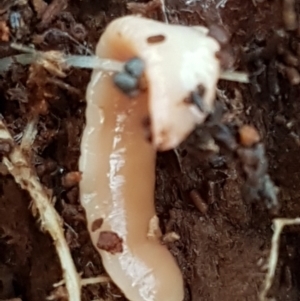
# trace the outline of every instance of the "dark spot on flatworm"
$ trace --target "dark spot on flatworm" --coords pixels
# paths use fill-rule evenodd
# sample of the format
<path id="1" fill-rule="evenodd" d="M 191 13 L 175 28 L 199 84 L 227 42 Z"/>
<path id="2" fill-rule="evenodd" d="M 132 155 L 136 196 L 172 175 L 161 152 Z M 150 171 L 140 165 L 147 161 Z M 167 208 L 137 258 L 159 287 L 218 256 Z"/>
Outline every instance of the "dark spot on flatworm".
<path id="1" fill-rule="evenodd" d="M 91 231 L 94 232 L 99 229 L 100 229 L 103 223 L 103 218 L 99 218 L 95 220 L 94 220 L 91 226 Z"/>
<path id="2" fill-rule="evenodd" d="M 196 105 L 201 112 L 207 113 L 208 111 L 208 109 L 205 103 L 203 98 L 205 93 L 205 89 L 203 85 L 200 84 L 195 91 L 191 92 L 190 96 L 184 99 L 184 102 L 188 104 L 192 104 Z"/>
<path id="3" fill-rule="evenodd" d="M 205 112 L 205 107 L 203 99 L 197 92 L 193 91 L 191 94 L 191 98 L 193 103 L 197 106 L 200 111 Z"/>
<path id="4" fill-rule="evenodd" d="M 123 239 L 118 236 L 115 232 L 109 231 L 103 231 L 99 233 L 99 236 L 97 244 L 97 248 L 103 250 L 104 250 L 112 254 L 121 253 L 123 252 Z"/>
<path id="5" fill-rule="evenodd" d="M 147 38 L 147 42 L 150 44 L 159 43 L 164 41 L 165 40 L 165 36 L 163 35 L 153 35 L 155 36 L 151 36 Z"/>
<path id="6" fill-rule="evenodd" d="M 132 76 L 136 78 L 137 78 L 141 77 L 143 73 L 145 68 L 145 64 L 144 61 L 137 57 L 135 58 L 133 58 L 126 62 L 124 67 L 125 71 L 131 75 Z"/>
<path id="7" fill-rule="evenodd" d="M 205 92 L 205 87 L 201 84 L 197 86 L 197 92 L 202 98 L 204 96 Z"/>
<path id="8" fill-rule="evenodd" d="M 149 116 L 148 116 L 144 118 L 143 117 L 142 124 L 142 125 L 144 129 L 145 133 L 145 137 L 148 142 L 152 142 L 151 124 L 151 121 Z"/>

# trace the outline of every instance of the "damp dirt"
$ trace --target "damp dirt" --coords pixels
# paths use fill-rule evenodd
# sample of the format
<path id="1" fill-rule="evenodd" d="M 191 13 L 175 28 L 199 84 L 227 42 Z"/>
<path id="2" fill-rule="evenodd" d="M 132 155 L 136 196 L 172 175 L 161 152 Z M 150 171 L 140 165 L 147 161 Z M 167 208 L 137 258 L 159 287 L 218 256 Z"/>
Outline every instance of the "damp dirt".
<path id="1" fill-rule="evenodd" d="M 221 58 L 224 64 L 250 73 L 250 85 L 220 81 L 217 92 L 217 105 L 222 108 L 221 113 L 217 110 L 205 126 L 200 127 L 176 149 L 158 155 L 156 173 L 156 206 L 163 234 L 175 232 L 176 239 L 168 239 L 168 246 L 180 265 L 185 280 L 185 301 L 212 301 L 257 300 L 264 279 L 272 234 L 272 220 L 275 216 L 300 217 L 300 104 L 299 100 L 300 66 L 299 60 L 300 50 L 299 4 L 295 1 L 241 0 L 165 0 L 165 8 L 161 10 L 161 1 L 133 1 L 127 6 L 125 0 L 24 1 L 16 0 L 0 1 L 0 58 L 16 54 L 10 47 L 11 41 L 34 46 L 41 50 L 57 50 L 68 53 L 85 55 L 92 52 L 107 23 L 118 17 L 132 13 L 139 13 L 151 18 L 177 24 L 208 26 L 225 41 Z M 50 73 L 39 65 L 23 66 L 14 63 L 8 71 L 0 75 L 0 112 L 16 141 L 20 141 L 27 123 L 38 114 L 37 135 L 31 149 L 31 162 L 43 184 L 55 198 L 55 207 L 64 221 L 65 234 L 78 272 L 86 278 L 105 274 L 99 255 L 92 245 L 86 227 L 85 215 L 78 198 L 80 141 L 85 122 L 85 92 L 91 71 L 72 69 L 63 77 Z M 0 164 L 0 300 L 44 301 L 49 296 L 56 300 L 65 300 L 65 291 L 61 288 L 54 289 L 53 284 L 61 281 L 61 269 L 51 238 L 40 230 L 39 220 L 32 216 L 30 195 L 21 190 Z M 279 261 L 270 295 L 281 301 L 297 301 L 300 296 L 300 228 L 295 227 L 284 229 L 281 240 Z M 125 301 L 123 294 L 111 283 L 86 286 L 82 292 L 82 301 L 96 300 Z M 0 141 L 0 157 L 10 147 Z M 273 181 L 279 189 L 277 204 L 275 199 Z"/>

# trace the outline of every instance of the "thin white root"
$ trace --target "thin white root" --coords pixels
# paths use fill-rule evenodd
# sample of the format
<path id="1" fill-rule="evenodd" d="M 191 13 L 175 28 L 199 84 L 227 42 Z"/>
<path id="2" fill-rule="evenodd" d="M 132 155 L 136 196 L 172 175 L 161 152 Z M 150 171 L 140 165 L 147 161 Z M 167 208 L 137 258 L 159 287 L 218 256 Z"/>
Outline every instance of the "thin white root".
<path id="1" fill-rule="evenodd" d="M 39 181 L 37 176 L 21 149 L 14 141 L 8 130 L 2 120 L 0 120 L 0 138 L 8 142 L 13 146 L 11 152 L 5 157 L 3 157 L 3 162 L 6 166 L 8 170 L 13 176 L 22 189 L 27 190 L 31 197 L 40 215 L 41 225 L 43 229 L 49 232 L 54 242 L 60 261 L 69 298 L 69 301 L 80 301 L 81 291 L 81 284 L 67 243 L 65 239 L 60 217 L 52 205 L 49 197 Z"/>
<path id="2" fill-rule="evenodd" d="M 23 44 L 12 43 L 11 47 L 15 49 L 25 53 L 26 54 L 17 55 L 13 57 L 7 57 L 0 60 L 0 72 L 7 71 L 14 62 L 16 61 L 21 64 L 25 65 L 33 63 L 38 63 L 42 65 L 47 69 L 51 68 L 52 70 L 56 65 L 56 69 L 61 70 L 71 67 L 93 69 L 100 69 L 104 71 L 111 72 L 118 72 L 122 71 L 124 67 L 124 63 L 108 59 L 101 59 L 96 56 L 72 55 L 65 55 L 64 53 L 57 51 L 51 51 L 43 52 L 36 50 L 33 48 L 22 45 Z"/>
<path id="3" fill-rule="evenodd" d="M 274 232 L 272 237 L 270 254 L 269 259 L 268 265 L 268 269 L 262 291 L 261 290 L 260 297 L 260 301 L 264 301 L 268 300 L 267 295 L 272 285 L 277 265 L 279 254 L 280 236 L 284 227 L 286 226 L 295 225 L 299 225 L 300 223 L 300 218 L 291 219 L 283 218 L 277 218 L 273 220 Z"/>
<path id="4" fill-rule="evenodd" d="M 220 79 L 227 80 L 227 81 L 231 81 L 243 83 L 249 83 L 249 76 L 248 74 L 244 72 L 232 71 L 223 71 L 220 76 Z"/>
<path id="5" fill-rule="evenodd" d="M 93 277 L 89 278 L 81 279 L 81 285 L 83 286 L 95 284 L 102 283 L 107 283 L 111 281 L 111 279 L 109 277 L 105 276 L 99 276 L 97 277 Z"/>
<path id="6" fill-rule="evenodd" d="M 72 55 L 66 55 L 58 51 L 52 51 L 42 52 L 20 44 L 12 43 L 10 47 L 26 53 L 9 57 L 7 57 L 0 59 L 0 73 L 6 71 L 11 67 L 13 63 L 17 62 L 23 65 L 38 63 L 44 66 L 49 71 L 53 73 L 54 71 L 58 76 L 65 77 L 63 70 L 69 67 L 92 69 L 99 69 L 108 72 L 121 72 L 124 68 L 124 63 L 115 60 L 105 59 L 101 59 L 96 56 Z M 227 70 L 229 71 L 223 71 L 220 75 L 220 79 L 242 83 L 249 83 L 249 78 L 248 74 L 244 72 L 233 71 Z M 164 0 L 160 0 L 164 14 L 166 14 Z"/>
<path id="7" fill-rule="evenodd" d="M 98 276 L 96 277 L 84 278 L 80 280 L 81 287 L 82 286 L 97 284 L 102 283 L 107 283 L 111 281 L 111 279 L 107 276 Z M 52 285 L 56 288 L 65 284 L 65 280 L 63 278 L 62 280 Z"/>
<path id="8" fill-rule="evenodd" d="M 124 63 L 118 61 L 107 59 L 100 59 L 99 57 L 95 56 L 91 56 L 71 55 L 67 55 L 69 56 L 65 56 L 65 63 L 70 67 L 84 68 L 91 69 L 98 69 L 109 72 L 120 72 L 122 71 L 124 67 Z"/>

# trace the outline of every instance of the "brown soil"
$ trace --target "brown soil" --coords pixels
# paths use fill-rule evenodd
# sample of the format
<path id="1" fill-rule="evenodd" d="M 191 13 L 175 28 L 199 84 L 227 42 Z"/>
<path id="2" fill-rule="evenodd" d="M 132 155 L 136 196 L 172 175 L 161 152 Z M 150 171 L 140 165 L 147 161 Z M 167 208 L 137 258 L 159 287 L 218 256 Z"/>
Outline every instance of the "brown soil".
<path id="1" fill-rule="evenodd" d="M 258 140 L 247 132 L 238 140 L 238 127 L 249 123 L 257 128 L 267 154 L 270 177 L 280 189 L 278 200 L 280 205 L 279 216 L 290 217 L 299 216 L 300 179 L 300 125 L 298 120 L 300 112 L 298 76 L 300 48 L 300 28 L 288 32 L 282 18 L 283 1 L 207 0 L 197 1 L 167 0 L 166 5 L 170 23 L 216 25 L 222 25 L 230 35 L 231 54 L 229 58 L 235 58 L 234 64 L 240 70 L 249 70 L 252 75 L 250 85 L 220 82 L 217 101 L 225 110 L 221 123 L 200 127 L 175 151 L 163 153 L 158 156 L 156 198 L 157 209 L 163 232 L 175 231 L 180 236 L 180 240 L 170 243 L 169 247 L 179 263 L 185 279 L 185 301 L 212 301 L 257 300 L 263 279 L 272 234 L 271 223 L 274 213 L 272 206 L 272 188 L 262 190 L 260 181 L 250 181 L 253 177 L 264 178 L 266 173 L 257 174 L 248 166 L 246 154 L 260 154 L 260 163 L 264 161 L 261 144 L 252 146 L 251 139 Z M 100 257 L 92 247 L 85 225 L 85 216 L 78 199 L 78 163 L 80 138 L 84 125 L 85 91 L 91 71 L 71 69 L 65 78 L 54 77 L 39 66 L 25 67 L 16 64 L 0 78 L 0 112 L 17 140 L 32 116 L 39 112 L 38 134 L 33 146 L 32 163 L 44 185 L 51 190 L 56 198 L 55 207 L 64 219 L 66 235 L 77 268 L 84 278 L 104 274 Z M 40 50 L 58 50 L 68 53 L 84 54 L 93 49 L 106 24 L 116 17 L 130 13 L 126 8 L 125 0 L 82 0 L 66 1 L 51 1 L 35 0 L 29 1 L 0 1 L 0 57 L 12 55 L 8 40 L 20 42 L 26 45 L 33 43 Z M 40 231 L 39 222 L 31 215 L 29 195 L 20 189 L 11 176 L 2 175 L 0 185 L 0 299 L 20 298 L 24 301 L 41 301 L 54 292 L 59 300 L 62 290 L 53 291 L 53 283 L 61 280 L 60 266 L 51 238 Z M 300 295 L 300 241 L 299 228 L 287 228 L 282 235 L 279 264 L 271 293 L 277 300 L 297 301 Z M 126 300 L 111 283 L 84 287 L 82 300 Z M 159 6 L 152 3 L 149 7 L 148 17 L 163 19 Z M 217 154 L 207 149 L 211 137 L 215 138 L 222 149 Z M 220 135 L 220 124 L 224 125 Z"/>

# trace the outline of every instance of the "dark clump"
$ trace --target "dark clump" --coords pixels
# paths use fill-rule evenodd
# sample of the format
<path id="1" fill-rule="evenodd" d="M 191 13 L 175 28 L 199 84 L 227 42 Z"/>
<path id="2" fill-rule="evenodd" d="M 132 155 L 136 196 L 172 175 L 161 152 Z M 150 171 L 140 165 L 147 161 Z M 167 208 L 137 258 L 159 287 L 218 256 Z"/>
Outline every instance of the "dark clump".
<path id="1" fill-rule="evenodd" d="M 196 90 L 191 93 L 191 102 L 196 105 L 201 112 L 208 113 L 209 111 L 205 102 L 204 101 L 205 88 L 203 85 L 199 85 Z"/>
<path id="2" fill-rule="evenodd" d="M 120 72 L 115 75 L 113 81 L 114 79 L 114 83 L 121 91 L 129 96 L 135 94 L 138 88 L 138 79 L 129 74 L 125 72 Z"/>
<path id="3" fill-rule="evenodd" d="M 237 147 L 237 144 L 235 136 L 227 125 L 223 124 L 219 123 L 221 124 L 216 124 L 211 127 L 211 132 L 214 139 L 223 146 L 227 148 L 227 149 L 231 151 L 235 151 Z"/>
<path id="4" fill-rule="evenodd" d="M 97 248 L 104 250 L 112 254 L 121 253 L 123 252 L 123 244 L 122 246 L 123 241 L 116 233 L 109 231 L 103 231 L 99 233 L 99 236 L 97 244 Z"/>
<path id="5" fill-rule="evenodd" d="M 246 176 L 246 182 L 244 188 L 243 195 L 246 200 L 251 201 L 256 200 L 263 199 L 268 209 L 278 210 L 277 188 L 271 180 L 269 175 L 267 174 L 268 170 L 268 165 L 265 153 L 264 146 L 261 144 L 257 144 L 251 148 L 239 149 L 237 152 L 242 163 L 242 167 Z"/>
<path id="6" fill-rule="evenodd" d="M 124 67 L 125 71 L 137 79 L 141 77 L 144 71 L 145 65 L 143 61 L 139 58 L 134 58 L 128 61 L 127 61 Z"/>
<path id="7" fill-rule="evenodd" d="M 205 88 L 204 86 L 200 84 L 195 91 L 192 91 L 190 95 L 186 98 L 184 100 L 185 103 L 190 105 L 191 104 L 196 105 L 199 110 L 204 113 L 209 113 L 209 109 L 208 109 L 206 104 L 204 101 Z"/>
<path id="8" fill-rule="evenodd" d="M 113 80 L 116 87 L 129 97 L 134 97 L 140 92 L 144 92 L 147 88 L 147 83 L 144 74 L 145 65 L 142 59 L 136 57 L 129 60 L 125 63 L 124 70 L 123 72 L 120 72 L 114 75 Z"/>

